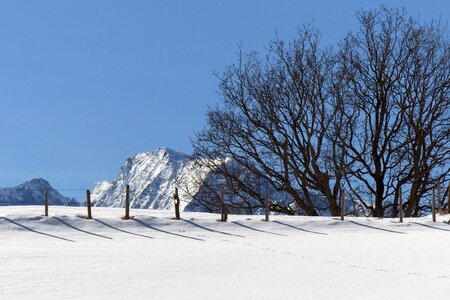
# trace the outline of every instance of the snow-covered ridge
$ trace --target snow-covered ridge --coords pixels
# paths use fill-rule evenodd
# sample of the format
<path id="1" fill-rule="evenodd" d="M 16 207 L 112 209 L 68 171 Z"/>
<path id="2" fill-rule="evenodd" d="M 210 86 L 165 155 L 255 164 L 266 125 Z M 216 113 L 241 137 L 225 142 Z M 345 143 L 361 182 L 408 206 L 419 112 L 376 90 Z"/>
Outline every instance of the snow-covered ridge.
<path id="1" fill-rule="evenodd" d="M 181 184 L 190 187 L 189 191 L 195 191 L 197 188 L 192 180 L 192 175 L 202 171 L 198 167 L 194 166 L 194 161 L 186 154 L 165 147 L 149 152 L 139 153 L 127 159 L 124 166 L 120 170 L 116 179 L 103 181 L 95 184 L 91 194 L 92 204 L 95 206 L 122 207 L 124 205 L 126 184 L 130 184 L 130 207 L 135 208 L 170 209 L 173 207 L 173 193 L 176 186 Z M 179 195 L 182 200 L 180 209 L 184 209 L 191 199 L 191 196 L 179 189 Z"/>
<path id="2" fill-rule="evenodd" d="M 36 178 L 14 187 L 0 188 L 0 205 L 4 206 L 7 205 L 36 205 L 43 204 L 44 200 L 44 192 L 47 188 L 48 191 L 49 203 L 51 205 L 77 205 L 78 203 L 73 199 L 65 197 L 52 187 L 49 182 L 41 178 Z"/>

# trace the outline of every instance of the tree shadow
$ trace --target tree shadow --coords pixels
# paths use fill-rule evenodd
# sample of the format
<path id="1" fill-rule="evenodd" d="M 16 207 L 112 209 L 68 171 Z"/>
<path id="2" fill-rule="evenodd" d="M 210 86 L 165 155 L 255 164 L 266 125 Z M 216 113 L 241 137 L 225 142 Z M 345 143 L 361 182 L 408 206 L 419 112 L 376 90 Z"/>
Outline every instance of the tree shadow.
<path id="1" fill-rule="evenodd" d="M 184 235 L 163 230 L 152 226 L 142 221 L 135 218 L 132 220 L 142 225 L 143 226 L 151 229 L 157 231 L 171 235 L 172 235 L 189 239 L 200 241 L 204 241 L 205 240 L 201 239 Z"/>
<path id="2" fill-rule="evenodd" d="M 70 228 L 80 232 L 95 236 L 103 238 L 112 240 L 112 238 L 107 236 L 102 235 L 90 232 L 76 227 L 57 217 L 53 216 L 53 218 L 57 220 L 64 225 Z"/>
<path id="3" fill-rule="evenodd" d="M 205 227 L 192 221 L 188 220 L 180 220 L 199 228 L 200 228 L 207 231 L 221 234 L 230 236 L 234 236 L 238 237 L 245 238 L 245 236 L 234 234 L 229 233 L 213 229 Z"/>
<path id="4" fill-rule="evenodd" d="M 450 229 L 446 229 L 432 226 L 425 224 L 414 222 L 410 222 L 413 224 L 421 226 L 426 227 L 437 230 L 446 231 L 450 231 Z"/>
<path id="5" fill-rule="evenodd" d="M 404 232 L 397 231 L 381 228 L 368 225 L 359 223 L 355 221 L 347 221 L 349 222 L 356 225 L 364 227 L 369 228 L 376 230 L 388 232 L 392 233 L 401 234 L 408 234 Z"/>
<path id="6" fill-rule="evenodd" d="M 329 235 L 326 233 L 318 232 L 301 228 L 290 224 L 285 223 L 278 221 L 273 221 L 273 223 L 275 223 L 286 226 L 292 228 L 302 231 L 315 234 L 324 235 Z"/>
<path id="7" fill-rule="evenodd" d="M 58 239 L 70 242 L 76 242 L 76 241 L 65 238 L 50 234 L 39 231 L 36 230 L 21 224 L 10 219 L 5 217 L 0 217 L 7 221 L 15 225 L 25 229 L 31 232 L 42 235 Z"/>
<path id="8" fill-rule="evenodd" d="M 282 234 L 267 231 L 251 227 L 247 225 L 245 225 L 236 221 L 232 221 L 231 223 L 235 224 L 242 227 L 247 228 L 247 229 L 259 232 L 270 234 L 280 236 L 287 236 Z"/>
<path id="9" fill-rule="evenodd" d="M 118 228 L 104 222 L 97 219 L 95 219 L 95 221 L 105 226 L 118 231 L 121 232 L 126 233 L 132 235 L 133 235 L 150 239 L 154 239 L 154 237 L 149 236 L 132 232 L 122 229 Z"/>

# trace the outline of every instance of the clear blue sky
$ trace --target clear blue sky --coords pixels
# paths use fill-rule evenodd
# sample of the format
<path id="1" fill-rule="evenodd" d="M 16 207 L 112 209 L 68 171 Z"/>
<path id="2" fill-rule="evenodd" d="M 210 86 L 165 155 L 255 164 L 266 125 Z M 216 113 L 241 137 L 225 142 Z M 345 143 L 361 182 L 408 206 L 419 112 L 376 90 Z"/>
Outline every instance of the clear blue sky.
<path id="1" fill-rule="evenodd" d="M 217 104 L 217 82 L 212 71 L 220 72 L 236 61 L 237 45 L 242 42 L 245 49 L 262 52 L 277 30 L 280 38 L 289 39 L 294 36 L 299 25 L 313 21 L 322 32 L 326 43 L 336 43 L 348 30 L 356 28 L 355 10 L 362 8 L 377 7 L 384 1 L 191 1 L 97 1 L 93 0 L 61 1 L 0 1 L 0 187 L 11 186 L 36 177 L 42 177 L 58 188 L 89 188 L 97 181 L 114 178 L 127 157 L 142 151 L 149 151 L 163 145 L 187 153 L 191 152 L 190 138 L 205 125 L 204 113 L 208 107 Z M 404 6 L 412 16 L 420 15 L 423 20 L 440 17 L 447 22 L 450 18 L 450 5 L 448 0 L 436 1 L 386 1 L 392 6 Z"/>

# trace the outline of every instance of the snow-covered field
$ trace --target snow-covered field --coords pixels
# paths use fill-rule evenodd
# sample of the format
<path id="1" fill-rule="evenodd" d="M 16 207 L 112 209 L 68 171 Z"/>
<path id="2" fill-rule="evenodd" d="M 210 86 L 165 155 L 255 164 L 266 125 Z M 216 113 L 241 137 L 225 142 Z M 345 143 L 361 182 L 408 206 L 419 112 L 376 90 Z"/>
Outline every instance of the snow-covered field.
<path id="1" fill-rule="evenodd" d="M 440 216 L 437 223 L 432 223 L 430 218 L 406 219 L 402 225 L 391 219 L 350 218 L 345 221 L 327 217 L 300 217 L 272 216 L 269 223 L 261 222 L 261 216 L 230 216 L 227 223 L 217 222 L 218 215 L 199 213 L 184 213 L 182 221 L 172 220 L 172 212 L 145 210 L 130 210 L 135 219 L 126 221 L 120 219 L 124 210 L 115 208 L 93 208 L 94 220 L 84 220 L 85 208 L 50 207 L 50 217 L 42 217 L 43 208 L 35 206 L 0 207 L 0 299 L 450 299 L 450 226 L 444 223 L 450 216 Z"/>

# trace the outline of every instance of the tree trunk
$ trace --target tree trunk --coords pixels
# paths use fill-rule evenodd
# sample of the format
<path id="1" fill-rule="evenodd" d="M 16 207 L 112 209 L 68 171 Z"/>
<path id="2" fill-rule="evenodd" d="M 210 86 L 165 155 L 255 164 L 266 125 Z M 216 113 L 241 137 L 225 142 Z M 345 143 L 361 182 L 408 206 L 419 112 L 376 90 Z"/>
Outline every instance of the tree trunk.
<path id="1" fill-rule="evenodd" d="M 376 181 L 376 185 L 375 202 L 375 206 L 373 214 L 374 217 L 383 218 L 383 212 L 384 214 L 383 205 L 384 187 L 384 183 L 382 178 L 378 177 Z"/>

